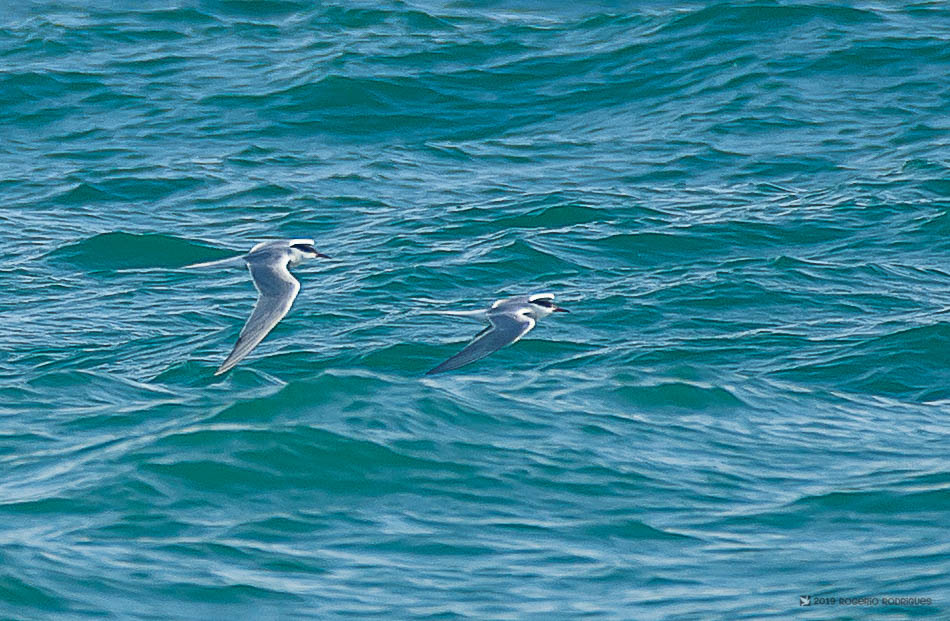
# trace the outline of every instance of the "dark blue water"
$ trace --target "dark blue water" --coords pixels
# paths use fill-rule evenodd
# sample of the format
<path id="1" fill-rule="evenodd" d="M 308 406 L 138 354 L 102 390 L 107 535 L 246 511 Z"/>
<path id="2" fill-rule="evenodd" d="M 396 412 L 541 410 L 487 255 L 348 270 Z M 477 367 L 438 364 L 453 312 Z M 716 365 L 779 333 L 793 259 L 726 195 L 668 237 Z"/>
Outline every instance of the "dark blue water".
<path id="1" fill-rule="evenodd" d="M 0 618 L 244 619 L 361 618 L 823 619 L 945 617 L 950 589 L 950 422 L 950 242 L 950 10 L 939 2 L 544 4 L 536 2 L 325 4 L 271 0 L 152 3 L 32 2 L 0 11 L 0 310 L 7 324 L 0 341 Z M 254 288 L 245 271 L 196 272 L 181 267 L 247 250 L 260 240 L 309 236 L 335 261 L 306 263 L 295 271 L 303 286 L 292 310 L 256 351 L 228 375 L 213 377 L 253 306 Z M 520 342 L 460 371 L 429 378 L 422 374 L 460 349 L 480 328 L 431 310 L 484 307 L 502 296 L 550 290 L 573 313 L 546 318 Z"/>

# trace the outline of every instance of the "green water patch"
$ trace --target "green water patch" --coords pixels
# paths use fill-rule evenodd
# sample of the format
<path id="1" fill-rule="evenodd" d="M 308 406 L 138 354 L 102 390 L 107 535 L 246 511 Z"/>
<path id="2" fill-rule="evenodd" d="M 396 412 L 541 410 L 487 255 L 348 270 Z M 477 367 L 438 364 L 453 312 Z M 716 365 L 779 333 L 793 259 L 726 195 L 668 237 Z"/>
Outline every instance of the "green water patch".
<path id="1" fill-rule="evenodd" d="M 411 104 L 414 110 L 419 106 L 437 105 L 448 99 L 454 99 L 461 104 L 465 103 L 460 98 L 446 96 L 411 78 L 384 78 L 331 74 L 311 83 L 295 85 L 285 89 L 263 93 L 255 92 L 248 94 L 213 94 L 201 100 L 201 104 L 226 108 L 254 107 L 273 110 L 288 115 L 308 115 L 321 114 L 328 109 L 346 109 L 377 110 Z"/>
<path id="2" fill-rule="evenodd" d="M 241 187 L 235 191 L 222 194 L 220 193 L 207 197 L 195 198 L 195 205 L 213 205 L 241 203 L 252 203 L 256 201 L 276 201 L 289 198 L 294 194 L 293 189 L 274 183 L 263 183 L 248 187 Z M 250 209 L 253 205 L 248 205 L 245 209 Z"/>
<path id="3" fill-rule="evenodd" d="M 82 205 L 86 206 L 91 205 L 112 202 L 118 202 L 123 199 L 104 190 L 97 185 L 84 182 L 81 182 L 69 189 L 64 191 L 52 199 L 53 202 L 63 205 Z"/>
<path id="4" fill-rule="evenodd" d="M 806 497 L 792 504 L 797 509 L 811 509 L 825 513 L 830 512 L 852 514 L 894 514 L 903 515 L 917 513 L 936 512 L 943 513 L 950 502 L 950 489 L 935 489 L 909 493 L 882 490 L 866 491 L 832 492 L 827 494 Z"/>
<path id="5" fill-rule="evenodd" d="M 950 490 L 937 489 L 910 493 L 888 490 L 848 491 L 835 491 L 822 494 L 806 496 L 788 504 L 771 510 L 746 515 L 729 517 L 721 522 L 723 526 L 758 529 L 764 527 L 782 530 L 800 530 L 804 524 L 822 522 L 866 524 L 868 519 L 887 520 L 893 525 L 906 521 L 918 522 L 930 516 L 943 515 L 950 497 Z"/>
<path id="6" fill-rule="evenodd" d="M 163 583 L 159 587 L 159 594 L 168 601 L 187 601 L 193 606 L 236 604 L 247 606 L 253 603 L 257 611 L 264 601 L 281 600 L 290 598 L 296 600 L 300 599 L 298 595 L 282 591 L 245 584 L 217 584 L 213 585 L 189 583 L 173 583 L 169 586 Z M 173 553 L 200 558 L 207 557 L 192 546 L 164 546 L 163 550 L 168 553 Z"/>
<path id="7" fill-rule="evenodd" d="M 205 182 L 200 178 L 188 176 L 161 176 L 155 177 L 128 175 L 123 175 L 104 179 L 98 182 L 98 187 L 104 192 L 130 202 L 141 201 L 156 201 L 180 192 L 193 192 L 198 190 Z"/>
<path id="8" fill-rule="evenodd" d="M 301 488 L 322 489 L 338 491 L 391 491 L 418 479 L 455 471 L 453 464 L 400 453 L 385 445 L 361 438 L 352 438 L 308 426 L 284 426 L 276 428 L 255 428 L 216 424 L 211 426 L 193 427 L 161 438 L 126 459 L 144 463 L 144 469 L 168 482 L 180 481 L 197 490 L 212 491 L 267 488 L 274 489 Z"/>
<path id="9" fill-rule="evenodd" d="M 594 243 L 600 251 L 610 256 L 626 259 L 635 264 L 651 264 L 676 258 L 683 260 L 698 260 L 726 254 L 732 251 L 719 241 L 689 235 L 686 231 L 678 233 L 651 231 L 615 234 L 598 240 Z"/>
<path id="10" fill-rule="evenodd" d="M 338 410 L 372 396 L 385 382 L 380 379 L 370 377 L 325 373 L 314 379 L 306 381 L 294 381 L 286 385 L 276 393 L 256 398 L 236 401 L 215 414 L 211 420 L 217 424 L 251 424 L 258 423 L 273 424 L 277 421 L 294 419 L 311 414 L 321 415 L 328 409 Z"/>
<path id="11" fill-rule="evenodd" d="M 10 105 L 15 105 L 28 101 L 45 101 L 55 98 L 62 98 L 64 93 L 87 92 L 104 88 L 97 75 L 78 72 L 34 71 L 5 73 L 0 79 L 0 103 Z"/>
<path id="12" fill-rule="evenodd" d="M 243 0 L 220 0 L 213 4 L 217 13 L 226 16 L 256 18 L 276 18 L 291 15 L 300 11 L 306 7 L 305 3 L 294 2 L 289 0 L 258 0 L 254 2 L 247 2 Z"/>
<path id="13" fill-rule="evenodd" d="M 216 260 L 233 256 L 234 252 L 222 250 L 173 236 L 161 234 L 140 234 L 120 232 L 110 232 L 96 235 L 90 238 L 56 249 L 45 256 L 52 261 L 65 263 L 90 271 L 153 268 L 179 268 L 193 263 Z"/>
<path id="14" fill-rule="evenodd" d="M 160 386 L 141 383 L 121 376 L 91 369 L 53 369 L 26 380 L 30 394 L 55 395 L 59 408 L 77 408 L 85 414 L 72 422 L 79 429 L 93 424 L 90 417 L 97 413 L 103 417 L 98 422 L 110 421 L 110 423 L 131 424 L 139 407 L 150 406 L 154 408 L 160 403 L 177 400 L 177 395 Z"/>
<path id="15" fill-rule="evenodd" d="M 649 385 L 621 386 L 612 390 L 611 393 L 616 400 L 625 405 L 648 409 L 665 408 L 674 408 L 694 410 L 702 410 L 716 408 L 737 408 L 745 405 L 741 399 L 727 389 L 721 387 L 681 381 L 670 381 Z"/>
<path id="16" fill-rule="evenodd" d="M 314 26 L 322 28 L 331 28 L 349 31 L 353 29 L 376 27 L 388 24 L 390 28 L 407 27 L 420 31 L 427 31 L 432 30 L 441 31 L 453 29 L 452 23 L 418 9 L 411 10 L 406 7 L 401 7 L 398 11 L 380 7 L 371 8 L 328 6 L 321 14 L 314 19 Z"/>
<path id="17" fill-rule="evenodd" d="M 90 209 L 101 203 L 135 203 L 157 201 L 179 193 L 198 191 L 205 182 L 197 177 L 182 175 L 149 176 L 148 172 L 140 168 L 124 170 L 119 174 L 105 178 L 98 178 L 94 181 L 83 179 L 51 198 L 50 202 L 70 208 Z M 95 155 L 99 150 L 83 150 L 73 147 L 64 154 L 69 159 L 78 151 L 80 160 L 106 159 Z M 112 155 L 123 154 L 121 150 L 106 148 L 105 152 Z M 82 136 L 88 140 L 96 137 L 92 136 Z M 60 152 L 59 157 L 65 156 Z"/>
<path id="18" fill-rule="evenodd" d="M 950 325 L 942 323 L 900 330 L 890 334 L 865 339 L 853 345 L 841 348 L 833 357 L 777 371 L 774 375 L 806 384 L 816 383 L 840 389 L 854 390 L 870 394 L 933 401 L 947 398 L 950 394 L 945 385 L 945 370 L 950 363 Z"/>
<path id="19" fill-rule="evenodd" d="M 28 516 L 46 516 L 94 514 L 101 510 L 101 506 L 94 502 L 76 495 L 68 496 L 46 497 L 21 500 L 0 504 L 0 515 L 21 517 Z"/>
<path id="20" fill-rule="evenodd" d="M 407 374 L 421 378 L 425 372 L 440 362 L 442 354 L 433 352 L 435 345 L 431 344 L 404 344 L 401 343 L 367 352 L 358 359 L 359 365 L 369 369 L 384 370 L 388 372 Z M 479 328 L 475 325 L 474 337 Z"/>
<path id="21" fill-rule="evenodd" d="M 577 272 L 579 268 L 576 264 L 556 254 L 539 249 L 536 245 L 524 240 L 519 239 L 503 246 L 498 246 L 469 263 L 471 269 L 475 271 L 487 270 L 499 274 L 518 274 L 527 273 L 538 279 L 549 278 L 555 275 L 563 275 Z"/>
<path id="22" fill-rule="evenodd" d="M 195 8 L 191 7 L 188 8 L 181 7 L 177 8 L 144 9 L 136 14 L 142 20 L 148 22 L 162 23 L 199 24 L 213 24 L 219 22 L 216 18 Z"/>
<path id="23" fill-rule="evenodd" d="M 15 602 L 22 606 L 28 606 L 47 611 L 61 611 L 65 609 L 63 601 L 55 594 L 31 584 L 20 577 L 5 575 L 0 577 L 0 601 Z"/>
<path id="24" fill-rule="evenodd" d="M 599 222 L 609 219 L 609 214 L 604 210 L 578 205 L 558 205 L 532 210 L 531 212 L 510 217 L 499 218 L 493 209 L 483 209 L 484 215 L 484 222 L 478 222 L 478 226 L 484 226 L 484 223 L 490 221 L 496 230 L 517 229 L 529 229 L 552 230 L 569 228 L 574 226 Z M 470 210 L 462 213 L 467 216 L 473 216 Z M 472 231 L 476 230 L 476 225 L 468 226 Z"/>
<path id="25" fill-rule="evenodd" d="M 592 523 L 582 528 L 582 534 L 598 538 L 613 538 L 632 541 L 657 540 L 694 540 L 694 537 L 656 528 L 636 519 L 622 519 L 609 522 L 600 522 Z"/>
<path id="26" fill-rule="evenodd" d="M 816 20 L 832 25 L 841 26 L 859 24 L 873 24 L 881 19 L 879 15 L 873 11 L 850 7 L 830 5 L 824 6 L 790 5 L 786 6 L 775 3 L 759 3 L 747 5 L 725 3 L 713 5 L 693 12 L 688 12 L 682 17 L 671 21 L 665 28 L 673 32 L 683 32 L 698 28 L 709 29 L 711 24 L 716 26 L 714 32 L 727 39 L 736 33 L 745 35 L 766 33 L 773 37 Z"/>

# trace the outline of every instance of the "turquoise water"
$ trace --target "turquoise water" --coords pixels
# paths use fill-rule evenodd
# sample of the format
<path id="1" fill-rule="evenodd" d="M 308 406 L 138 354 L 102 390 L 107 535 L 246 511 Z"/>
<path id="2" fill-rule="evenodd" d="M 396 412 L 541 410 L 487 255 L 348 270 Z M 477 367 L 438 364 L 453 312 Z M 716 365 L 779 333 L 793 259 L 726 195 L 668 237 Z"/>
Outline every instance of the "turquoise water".
<path id="1" fill-rule="evenodd" d="M 562 3 L 522 1 L 354 4 L 237 1 L 88 3 L 76 1 L 7 6 L 0 20 L 0 303 L 7 326 L 0 334 L 0 618 L 26 619 L 580 618 L 605 619 L 918 618 L 950 615 L 950 421 L 950 9 L 940 2 Z M 333 262 L 310 262 L 295 270 L 304 287 L 292 311 L 260 347 L 229 375 L 213 378 L 253 304 L 254 288 L 243 269 L 211 274 L 180 269 L 280 237 L 312 237 Z M 479 326 L 426 310 L 483 307 L 501 296 L 551 290 L 573 314 L 551 316 L 517 344 L 458 372 L 427 378 L 422 373 L 459 350 Z M 805 594 L 817 597 L 930 597 L 931 606 L 799 604 Z"/>

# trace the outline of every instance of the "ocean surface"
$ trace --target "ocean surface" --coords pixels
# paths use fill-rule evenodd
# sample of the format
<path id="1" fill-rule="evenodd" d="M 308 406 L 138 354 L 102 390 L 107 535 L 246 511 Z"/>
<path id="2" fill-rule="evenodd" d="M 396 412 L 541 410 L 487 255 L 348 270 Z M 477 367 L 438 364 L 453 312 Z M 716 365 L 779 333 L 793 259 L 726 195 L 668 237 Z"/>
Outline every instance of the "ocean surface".
<path id="1" fill-rule="evenodd" d="M 0 592 L 1 619 L 753 619 L 950 618 L 950 7 L 944 2 L 539 2 L 531 0 L 327 3 L 225 0 L 158 2 L 9 2 L 0 12 Z M 213 377 L 253 306 L 255 292 L 246 270 L 195 271 L 182 266 L 244 252 L 260 240 L 310 236 L 333 261 L 311 261 L 295 269 L 303 288 L 288 316 L 244 362 L 225 376 Z M 499 297 L 548 290 L 573 313 L 547 317 L 520 342 L 455 373 L 423 375 L 475 336 L 477 324 L 429 311 L 483 308 Z"/>

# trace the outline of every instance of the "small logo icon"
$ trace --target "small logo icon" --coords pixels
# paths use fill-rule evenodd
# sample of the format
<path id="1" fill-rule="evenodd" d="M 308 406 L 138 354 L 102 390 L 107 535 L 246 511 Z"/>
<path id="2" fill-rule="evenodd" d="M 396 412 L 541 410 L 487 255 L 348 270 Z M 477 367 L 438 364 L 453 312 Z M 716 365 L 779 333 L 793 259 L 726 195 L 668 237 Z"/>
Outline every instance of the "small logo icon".
<path id="1" fill-rule="evenodd" d="M 811 596 L 809 595 L 803 595 L 799 597 L 800 601 L 800 606 L 810 606 L 811 604 Z"/>

